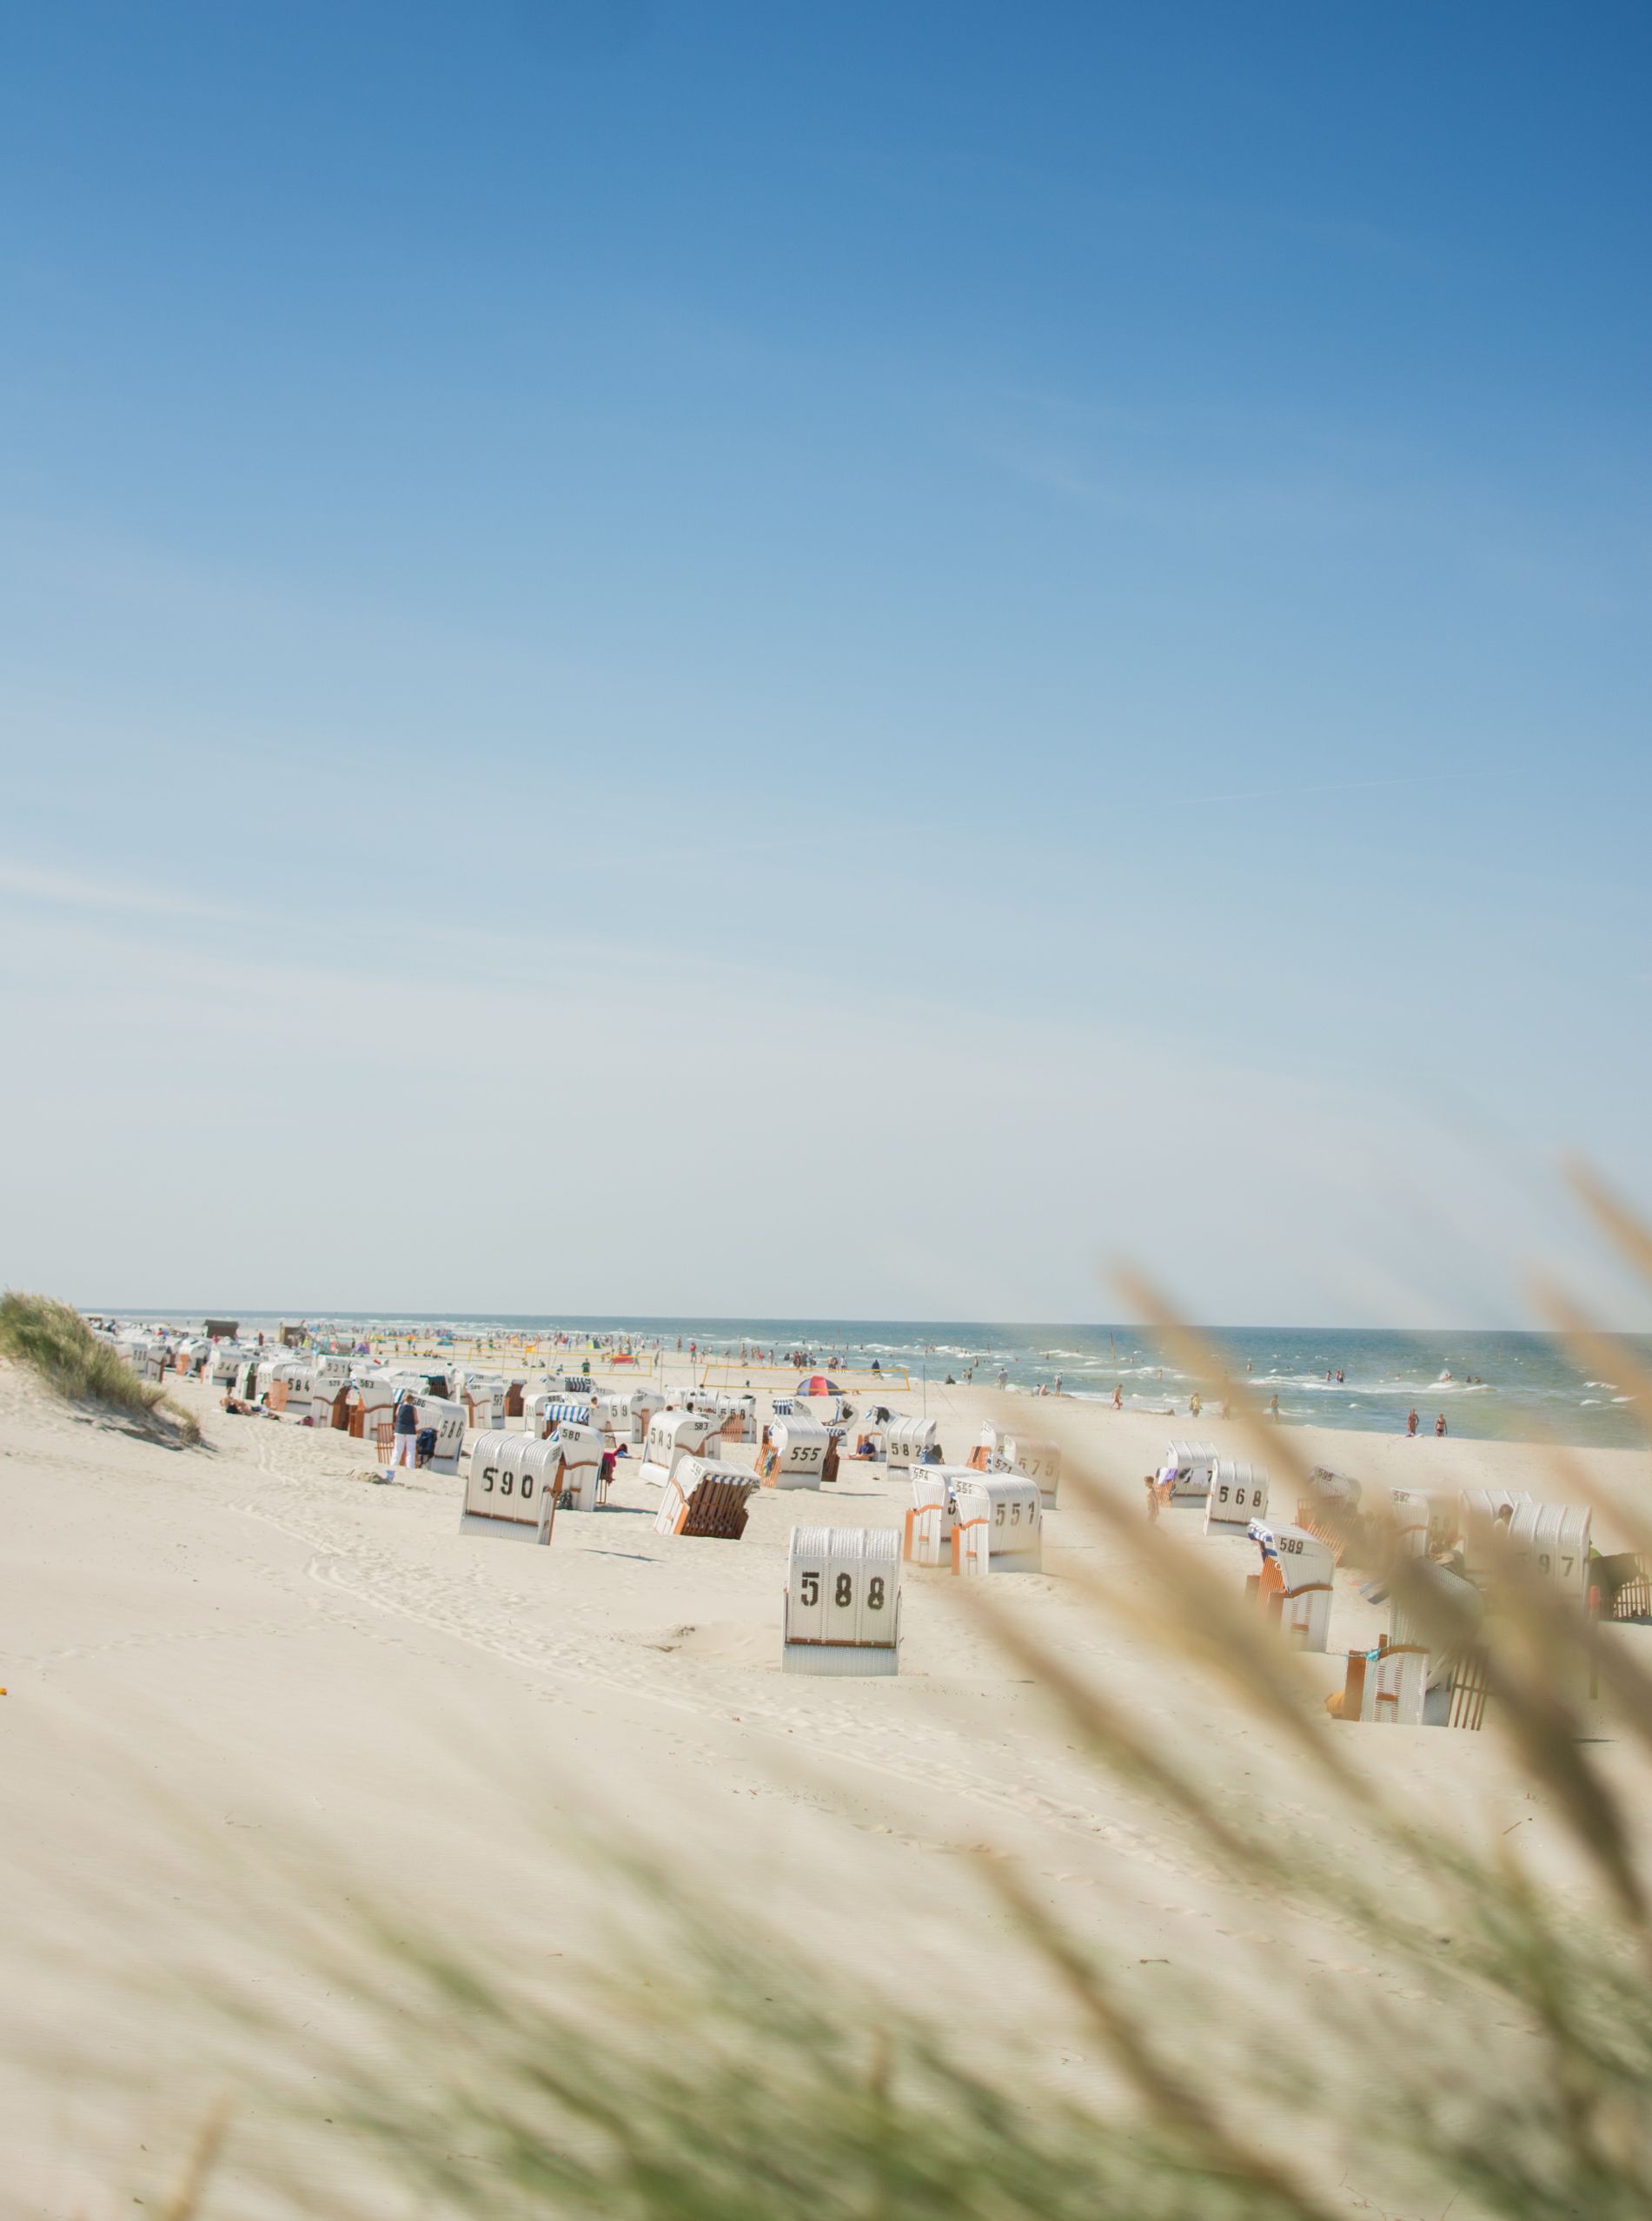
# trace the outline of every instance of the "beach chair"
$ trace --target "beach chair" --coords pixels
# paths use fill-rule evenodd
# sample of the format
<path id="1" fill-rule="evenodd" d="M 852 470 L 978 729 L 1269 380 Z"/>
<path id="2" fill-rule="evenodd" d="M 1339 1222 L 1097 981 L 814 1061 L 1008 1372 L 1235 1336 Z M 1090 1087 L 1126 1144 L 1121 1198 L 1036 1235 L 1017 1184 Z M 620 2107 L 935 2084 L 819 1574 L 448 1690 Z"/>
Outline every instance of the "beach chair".
<path id="1" fill-rule="evenodd" d="M 1340 1566 L 1357 1520 L 1362 1491 L 1360 1482 L 1318 1467 L 1310 1474 L 1310 1494 L 1297 1500 L 1294 1524 L 1330 1549 L 1335 1564 Z"/>
<path id="2" fill-rule="evenodd" d="M 912 1505 L 905 1515 L 902 1555 L 906 1562 L 932 1568 L 950 1564 L 954 1511 L 953 1486 L 959 1469 L 939 1467 L 922 1467 L 912 1469 Z"/>
<path id="3" fill-rule="evenodd" d="M 1633 1622 L 1652 1620 L 1652 1586 L 1645 1557 L 1634 1552 L 1600 1556 L 1593 1561 L 1590 1571 L 1591 1586 L 1597 1593 L 1600 1611 L 1613 1621 Z"/>
<path id="4" fill-rule="evenodd" d="M 560 1423 L 546 1442 L 546 1448 L 554 1455 L 547 1462 L 547 1486 L 554 1488 L 559 1506 L 581 1511 L 595 1511 L 605 1503 L 608 1488 L 603 1469 L 606 1445 L 600 1431 L 571 1422 Z"/>
<path id="5" fill-rule="evenodd" d="M 686 1456 L 709 1462 L 712 1443 L 721 1439 L 717 1416 L 672 1408 L 660 1409 L 649 1418 L 638 1478 L 648 1486 L 663 1487 Z"/>
<path id="6" fill-rule="evenodd" d="M 1062 1453 L 1056 1443 L 1001 1432 L 998 1449 L 988 1455 L 984 1470 L 1006 1473 L 1033 1480 L 1039 1488 L 1042 1507 L 1045 1511 L 1057 1508 Z"/>
<path id="7" fill-rule="evenodd" d="M 792 1529 L 783 1608 L 782 1668 L 784 1672 L 836 1675 L 892 1675 L 899 1673 L 901 1559 L 895 1530 L 810 1526 Z"/>
<path id="8" fill-rule="evenodd" d="M 395 1434 L 394 1418 L 388 1420 L 380 1419 L 374 1427 L 376 1454 L 379 1462 L 388 1468 L 394 1462 Z"/>
<path id="9" fill-rule="evenodd" d="M 915 1415 L 893 1415 L 882 1428 L 884 1462 L 890 1474 L 910 1470 L 924 1462 L 926 1451 L 938 1445 L 938 1421 Z"/>
<path id="10" fill-rule="evenodd" d="M 477 1436 L 472 1449 L 461 1510 L 461 1530 L 462 1534 L 549 1544 L 554 1527 L 561 1453 L 553 1441 L 539 1441 L 519 1432 L 488 1429 Z"/>
<path id="11" fill-rule="evenodd" d="M 1042 1500 L 1038 1483 L 1016 1475 L 971 1473 L 958 1476 L 953 1493 L 954 1513 L 951 1542 L 952 1571 L 957 1575 L 977 1577 L 996 1573 L 1041 1572 Z"/>
<path id="12" fill-rule="evenodd" d="M 1204 1532 L 1247 1535 L 1252 1523 L 1266 1518 L 1270 1478 L 1264 1469 L 1248 1462 L 1219 1459 L 1213 1468 L 1210 1489 L 1205 1497 Z"/>
<path id="13" fill-rule="evenodd" d="M 1159 1479 L 1165 1499 L 1171 1503 L 1202 1502 L 1209 1493 L 1211 1476 L 1219 1455 L 1217 1447 L 1209 1442 L 1176 1440 L 1169 1442 L 1164 1462 L 1159 1469 Z"/>
<path id="14" fill-rule="evenodd" d="M 764 1429 L 755 1468 L 763 1488 L 775 1489 L 815 1488 L 836 1481 L 839 1462 L 838 1439 L 823 1426 L 794 1409 L 791 1417 L 773 1421 Z"/>
<path id="15" fill-rule="evenodd" d="M 1376 1650 L 1347 1653 L 1344 1686 L 1336 1717 L 1370 1724 L 1423 1725 L 1424 1697 L 1428 1681 L 1429 1654 L 1417 1645 L 1393 1645 L 1383 1635 Z"/>
<path id="16" fill-rule="evenodd" d="M 655 1532 L 689 1538 L 740 1540 L 750 1517 L 746 1501 L 758 1486 L 754 1476 L 738 1469 L 686 1456 L 666 1483 L 654 1524 Z"/>
<path id="17" fill-rule="evenodd" d="M 1488 1669 L 1485 1652 L 1476 1646 L 1462 1650 L 1451 1662 L 1448 1707 L 1443 1724 L 1454 1728 L 1476 1732 L 1483 1727 L 1488 1693 Z M 1425 1699 L 1425 1720 L 1429 1717 Z"/>
<path id="18" fill-rule="evenodd" d="M 1297 1648 L 1318 1653 L 1326 1650 L 1333 1591 L 1334 1559 L 1328 1547 L 1304 1530 L 1285 1525 L 1274 1529 L 1257 1527 L 1251 1532 L 1264 1553 L 1263 1570 L 1246 1586 L 1270 1616 L 1275 1619 L 1286 1640 Z"/>

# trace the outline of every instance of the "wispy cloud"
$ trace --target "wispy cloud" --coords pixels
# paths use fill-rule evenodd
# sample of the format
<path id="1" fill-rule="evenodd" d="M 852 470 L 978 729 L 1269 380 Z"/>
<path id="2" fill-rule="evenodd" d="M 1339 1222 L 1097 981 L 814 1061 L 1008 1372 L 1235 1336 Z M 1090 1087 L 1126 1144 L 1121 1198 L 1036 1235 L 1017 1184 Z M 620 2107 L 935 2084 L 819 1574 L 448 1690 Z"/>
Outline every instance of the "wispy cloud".
<path id="1" fill-rule="evenodd" d="M 0 857 L 0 898 L 73 909 L 124 912 L 155 916 L 223 918 L 233 914 L 227 907 L 168 889 L 83 876 Z"/>

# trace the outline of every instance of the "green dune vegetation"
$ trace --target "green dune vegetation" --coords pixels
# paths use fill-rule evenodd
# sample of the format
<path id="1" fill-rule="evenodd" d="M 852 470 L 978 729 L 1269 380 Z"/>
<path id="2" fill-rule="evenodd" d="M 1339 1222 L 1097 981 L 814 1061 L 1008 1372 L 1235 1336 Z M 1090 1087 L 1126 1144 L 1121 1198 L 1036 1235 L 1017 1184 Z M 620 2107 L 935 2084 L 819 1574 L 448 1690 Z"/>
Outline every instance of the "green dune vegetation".
<path id="1" fill-rule="evenodd" d="M 198 1421 L 168 1396 L 158 1383 L 140 1380 L 111 1347 L 94 1336 L 83 1316 L 72 1306 L 43 1296 L 8 1290 L 0 1298 L 0 1355 L 28 1365 L 54 1392 L 103 1416 L 139 1423 L 160 1438 L 192 1447 L 202 1440 Z"/>

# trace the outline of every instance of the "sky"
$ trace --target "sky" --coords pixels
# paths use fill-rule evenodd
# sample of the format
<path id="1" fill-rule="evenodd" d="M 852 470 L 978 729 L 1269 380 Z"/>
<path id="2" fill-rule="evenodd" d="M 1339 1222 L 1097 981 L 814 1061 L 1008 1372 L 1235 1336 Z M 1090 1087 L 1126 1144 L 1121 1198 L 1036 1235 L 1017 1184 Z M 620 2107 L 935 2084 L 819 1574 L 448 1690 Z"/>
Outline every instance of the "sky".
<path id="1" fill-rule="evenodd" d="M 1652 19 L 1643 6 L 1173 4 L 534 0 L 20 2 L 0 11 L 0 1279 L 106 1305 L 1079 1320 L 1119 1316 L 1109 1270 L 1140 1266 L 1193 1316 L 1218 1323 L 1519 1324 L 1535 1263 L 1569 1275 L 1617 1324 L 1652 1325 L 1652 1309 L 1603 1264 L 1556 1169 L 1581 1154 L 1648 1210 L 1652 480 L 1652 158 L 1643 123 Z"/>

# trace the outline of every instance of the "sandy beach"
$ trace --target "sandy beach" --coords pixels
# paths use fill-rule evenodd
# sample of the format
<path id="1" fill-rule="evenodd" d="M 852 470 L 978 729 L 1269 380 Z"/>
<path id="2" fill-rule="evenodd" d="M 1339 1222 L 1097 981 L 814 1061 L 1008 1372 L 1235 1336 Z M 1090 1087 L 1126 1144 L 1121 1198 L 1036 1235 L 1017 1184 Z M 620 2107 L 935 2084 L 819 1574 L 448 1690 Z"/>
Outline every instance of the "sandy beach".
<path id="1" fill-rule="evenodd" d="M 847 1905 L 870 1980 L 1026 2029 L 1026 2067 L 1041 2078 L 1094 2073 L 1083 2039 L 999 1939 L 1004 1915 L 975 1889 L 965 1853 L 983 1845 L 1013 1852 L 1052 1902 L 1127 1946 L 1140 1974 L 1225 1948 L 1222 1903 L 1166 1811 L 1085 1768 L 946 1574 L 906 1568 L 899 1678 L 832 1681 L 780 1674 L 780 1625 L 786 1535 L 799 1521 L 897 1528 L 912 1497 L 906 1476 L 850 1463 L 826 1491 L 758 1492 L 740 1542 L 670 1539 L 652 1530 L 657 1496 L 623 1460 L 609 1508 L 559 1515 L 548 1550 L 460 1536 L 461 1480 L 421 1471 L 376 1487 L 361 1442 L 290 1423 L 230 1416 L 195 1382 L 175 1391 L 202 1418 L 207 1448 L 173 1452 L 75 1414 L 11 1367 L 0 1375 L 0 1479 L 6 1522 L 3 1881 L 12 2030 L 1 2125 L 10 2215 L 99 2221 L 150 2195 L 216 2092 L 214 2016 L 188 1968 L 286 2000 L 298 2025 L 326 2026 L 325 1988 L 255 1906 L 300 1873 L 327 1871 L 546 1973 L 592 1944 L 610 1846 L 651 1846 L 701 1902 L 742 1908 L 818 1946 Z M 1105 1528 L 1071 1502 L 1047 1516 L 1043 1573 L 992 1583 L 994 1601 L 1058 1639 L 1174 1740 L 1211 1732 L 1201 1689 L 1079 1594 L 1080 1578 L 1118 1551 Z M 961 1462 L 987 1418 L 1058 1436 L 1131 1503 L 1171 1430 L 1241 1449 L 1235 1427 L 930 1385 L 946 1458 Z M 1495 1735 L 1328 1727 L 1417 1792 L 1495 1829 L 1537 1816 Z M 1448 1495 L 1473 1483 L 1554 1490 L 1536 1448 L 1290 1431 L 1293 1449 L 1343 1472 Z M 1327 1690 L 1341 1682 L 1340 1651 L 1374 1641 L 1386 1617 L 1339 1574 L 1329 1655 L 1304 1662 Z M 1594 1451 L 1577 1468 L 1607 1488 L 1643 1478 L 1641 1454 Z M 1240 1727 L 1225 1755 L 1264 1780 L 1273 1739 Z M 1197 1540 L 1239 1588 L 1257 1554 L 1243 1539 Z M 237 2137 L 280 2141 L 282 2125 L 242 2105 Z M 1306 1950 L 1286 1976 L 1312 1980 L 1327 1962 Z M 1198 1538 L 1198 1514 L 1172 1510 L 1165 1526 Z"/>

